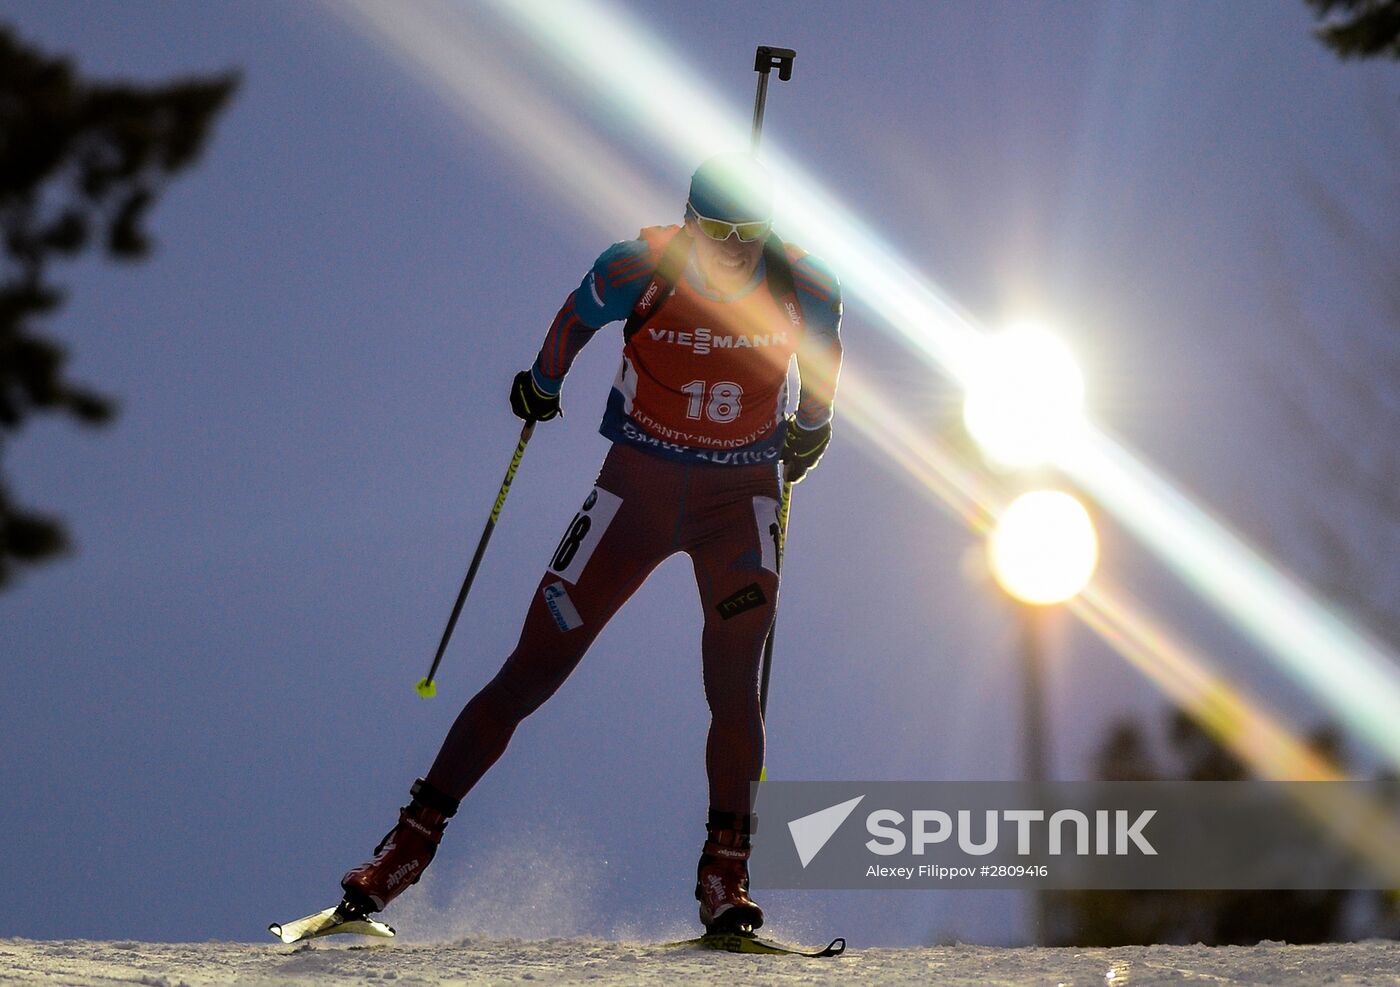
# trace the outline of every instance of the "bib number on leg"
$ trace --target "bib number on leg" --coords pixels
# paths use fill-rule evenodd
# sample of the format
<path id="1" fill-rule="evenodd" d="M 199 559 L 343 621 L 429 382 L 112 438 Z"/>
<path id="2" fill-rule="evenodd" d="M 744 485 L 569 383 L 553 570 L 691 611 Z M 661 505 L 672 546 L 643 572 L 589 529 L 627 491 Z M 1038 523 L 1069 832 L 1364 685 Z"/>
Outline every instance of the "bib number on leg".
<path id="1" fill-rule="evenodd" d="M 568 583 L 575 584 L 622 503 L 621 498 L 596 486 L 569 524 L 551 559 L 549 569 Z"/>

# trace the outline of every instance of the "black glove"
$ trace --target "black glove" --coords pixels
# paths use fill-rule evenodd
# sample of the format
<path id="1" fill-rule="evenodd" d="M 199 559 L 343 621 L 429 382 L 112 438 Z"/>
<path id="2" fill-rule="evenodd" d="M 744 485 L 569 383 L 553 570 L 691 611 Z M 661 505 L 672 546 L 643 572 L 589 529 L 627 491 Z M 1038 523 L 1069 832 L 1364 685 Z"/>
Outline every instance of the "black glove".
<path id="1" fill-rule="evenodd" d="M 510 395 L 510 402 L 513 413 L 526 422 L 545 421 L 551 420 L 561 413 L 559 394 L 548 394 L 542 391 L 535 382 L 532 371 L 527 369 L 522 371 L 515 376 Z"/>
<path id="2" fill-rule="evenodd" d="M 819 462 L 831 439 L 831 420 L 815 428 L 808 429 L 798 425 L 795 415 L 789 415 L 786 421 L 785 437 L 781 459 L 785 466 L 784 477 L 786 482 L 796 483 Z"/>

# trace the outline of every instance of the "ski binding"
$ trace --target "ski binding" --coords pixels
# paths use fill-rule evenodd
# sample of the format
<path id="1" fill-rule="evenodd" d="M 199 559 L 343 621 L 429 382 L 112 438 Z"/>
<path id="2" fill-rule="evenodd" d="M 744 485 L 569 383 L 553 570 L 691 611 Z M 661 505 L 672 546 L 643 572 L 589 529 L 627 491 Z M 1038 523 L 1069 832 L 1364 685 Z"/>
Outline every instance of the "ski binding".
<path id="1" fill-rule="evenodd" d="M 812 950 L 787 945 L 760 937 L 751 931 L 720 931 L 708 932 L 700 937 L 671 944 L 672 946 L 725 951 L 739 953 L 798 956 L 811 958 L 839 956 L 846 950 L 845 938 L 836 938 L 824 948 Z"/>
<path id="2" fill-rule="evenodd" d="M 286 924 L 273 923 L 268 926 L 270 932 L 284 943 L 289 944 L 333 934 L 357 934 L 375 937 L 390 938 L 395 937 L 395 929 L 361 914 L 341 911 L 341 906 L 335 906 Z"/>

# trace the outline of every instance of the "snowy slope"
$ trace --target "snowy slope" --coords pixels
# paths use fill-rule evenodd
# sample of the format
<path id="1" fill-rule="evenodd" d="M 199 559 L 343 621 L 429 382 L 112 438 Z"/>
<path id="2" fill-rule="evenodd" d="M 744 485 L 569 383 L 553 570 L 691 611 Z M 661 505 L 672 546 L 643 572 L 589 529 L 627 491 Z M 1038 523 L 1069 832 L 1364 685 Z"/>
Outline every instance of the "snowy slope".
<path id="1" fill-rule="evenodd" d="M 1254 947 L 1153 946 L 1112 949 L 1009 948 L 961 945 L 912 949 L 862 949 L 855 943 L 845 956 L 829 959 L 747 956 L 678 950 L 661 944 L 574 939 L 469 939 L 437 944 L 333 941 L 296 945 L 229 943 L 152 943 L 0 939 L 0 984 L 88 985 L 99 984 L 191 985 L 254 984 L 287 985 L 343 984 L 404 985 L 534 983 L 674 985 L 699 982 L 757 984 L 891 983 L 896 984 L 1053 984 L 1108 985 L 1192 982 L 1218 984 L 1400 984 L 1400 942 L 1382 941 L 1322 946 L 1261 945 Z"/>

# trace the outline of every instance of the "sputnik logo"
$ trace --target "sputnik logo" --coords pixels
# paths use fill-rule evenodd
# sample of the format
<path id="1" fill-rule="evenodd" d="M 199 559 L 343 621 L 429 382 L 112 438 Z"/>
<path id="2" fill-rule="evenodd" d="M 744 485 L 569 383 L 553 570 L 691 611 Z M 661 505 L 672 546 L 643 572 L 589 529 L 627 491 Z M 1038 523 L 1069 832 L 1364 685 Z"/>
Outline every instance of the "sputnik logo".
<path id="1" fill-rule="evenodd" d="M 803 868 L 818 854 L 865 796 L 863 795 L 791 821 L 787 824 Z"/>

